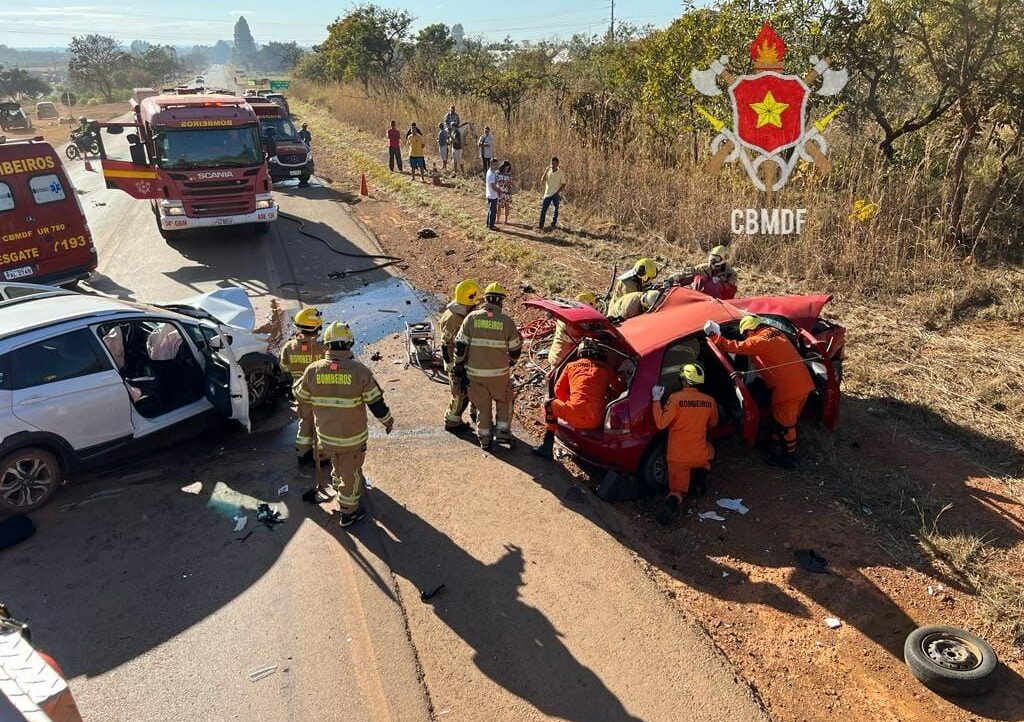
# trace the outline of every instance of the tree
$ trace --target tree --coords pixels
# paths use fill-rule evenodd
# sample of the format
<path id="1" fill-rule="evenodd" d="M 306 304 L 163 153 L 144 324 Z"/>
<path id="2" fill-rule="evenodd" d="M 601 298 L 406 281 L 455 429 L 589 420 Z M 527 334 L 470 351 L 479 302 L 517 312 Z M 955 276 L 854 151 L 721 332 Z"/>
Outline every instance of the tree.
<path id="1" fill-rule="evenodd" d="M 228 62 L 231 56 L 232 48 L 228 42 L 224 40 L 218 40 L 213 47 L 212 54 L 213 62 L 217 64 L 224 64 Z"/>
<path id="2" fill-rule="evenodd" d="M 512 66 L 501 70 L 496 70 L 482 75 L 477 81 L 473 90 L 474 94 L 495 104 L 502 110 L 507 124 L 511 122 L 511 118 L 520 106 L 525 98 L 539 86 L 539 79 L 528 71 Z"/>
<path id="3" fill-rule="evenodd" d="M 256 45 L 245 17 L 240 15 L 234 26 L 234 44 L 232 56 L 232 63 L 237 66 L 245 68 L 250 66 L 256 60 L 257 50 Z"/>
<path id="4" fill-rule="evenodd" d="M 256 60 L 256 64 L 259 69 L 273 71 L 291 71 L 298 63 L 304 54 L 303 49 L 294 42 L 285 43 L 272 41 L 260 48 Z"/>
<path id="5" fill-rule="evenodd" d="M 413 19 L 407 12 L 369 5 L 359 5 L 345 17 L 335 20 L 328 28 L 328 38 L 314 49 L 326 65 L 322 74 L 327 78 L 340 80 L 357 79 L 368 89 L 371 83 L 391 84 L 395 81 L 408 53 L 409 29 Z"/>
<path id="6" fill-rule="evenodd" d="M 456 23 L 451 27 L 450 34 L 454 43 L 455 49 L 461 51 L 465 40 L 465 32 L 461 23 Z"/>
<path id="7" fill-rule="evenodd" d="M 439 84 L 440 72 L 440 61 L 451 52 L 455 44 L 450 34 L 448 27 L 441 23 L 437 23 L 422 28 L 417 35 L 413 51 L 413 57 L 409 67 L 409 75 L 415 83 L 432 88 L 437 88 Z"/>
<path id="8" fill-rule="evenodd" d="M 129 57 L 117 40 L 113 38 L 96 34 L 90 34 L 83 36 L 74 36 L 69 46 L 70 57 L 68 64 L 69 75 L 72 80 L 82 86 L 99 90 L 107 102 L 113 102 L 113 74 L 127 67 Z"/>
<path id="9" fill-rule="evenodd" d="M 40 78 L 23 69 L 14 68 L 5 70 L 0 64 L 0 96 L 6 96 L 15 97 L 22 96 L 37 97 L 51 92 L 50 86 Z"/>

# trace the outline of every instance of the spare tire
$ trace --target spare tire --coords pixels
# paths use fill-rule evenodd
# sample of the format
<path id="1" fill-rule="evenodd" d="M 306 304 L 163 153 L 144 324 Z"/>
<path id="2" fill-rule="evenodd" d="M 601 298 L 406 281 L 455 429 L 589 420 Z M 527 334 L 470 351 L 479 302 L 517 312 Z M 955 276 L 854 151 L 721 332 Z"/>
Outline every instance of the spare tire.
<path id="1" fill-rule="evenodd" d="M 904 658 L 913 676 L 930 689 L 941 694 L 951 696 L 973 696 L 983 694 L 991 688 L 994 673 L 998 665 L 998 660 L 994 650 L 986 641 L 966 631 L 953 627 L 936 625 L 918 628 L 907 637 L 904 646 Z"/>

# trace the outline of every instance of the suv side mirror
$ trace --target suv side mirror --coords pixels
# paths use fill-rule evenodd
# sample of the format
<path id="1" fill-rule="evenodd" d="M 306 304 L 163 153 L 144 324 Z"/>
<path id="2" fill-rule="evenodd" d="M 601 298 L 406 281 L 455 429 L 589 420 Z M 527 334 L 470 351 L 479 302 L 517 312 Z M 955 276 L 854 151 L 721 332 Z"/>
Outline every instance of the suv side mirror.
<path id="1" fill-rule="evenodd" d="M 210 338 L 208 342 L 210 349 L 215 350 L 220 350 L 224 348 L 224 342 L 220 336 L 215 336 Z"/>

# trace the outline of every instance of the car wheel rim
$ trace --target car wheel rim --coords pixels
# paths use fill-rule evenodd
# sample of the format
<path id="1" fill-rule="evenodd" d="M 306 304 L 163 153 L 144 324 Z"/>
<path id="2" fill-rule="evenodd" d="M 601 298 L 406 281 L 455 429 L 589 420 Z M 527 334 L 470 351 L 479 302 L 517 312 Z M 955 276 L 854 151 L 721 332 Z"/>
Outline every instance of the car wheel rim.
<path id="1" fill-rule="evenodd" d="M 256 372 L 247 378 L 247 383 L 249 394 L 249 403 L 253 404 L 259 401 L 265 396 L 268 382 L 268 377 L 266 373 L 260 372 Z"/>
<path id="2" fill-rule="evenodd" d="M 0 497 L 11 507 L 28 507 L 34 505 L 47 494 L 56 481 L 56 473 L 44 460 L 33 456 L 26 456 L 14 460 L 3 472 L 0 478 Z"/>
<path id="3" fill-rule="evenodd" d="M 947 633 L 926 636 L 921 643 L 922 649 L 929 659 L 938 666 L 948 670 L 959 671 L 968 671 L 978 668 L 982 662 L 983 654 L 977 646 L 969 640 Z"/>

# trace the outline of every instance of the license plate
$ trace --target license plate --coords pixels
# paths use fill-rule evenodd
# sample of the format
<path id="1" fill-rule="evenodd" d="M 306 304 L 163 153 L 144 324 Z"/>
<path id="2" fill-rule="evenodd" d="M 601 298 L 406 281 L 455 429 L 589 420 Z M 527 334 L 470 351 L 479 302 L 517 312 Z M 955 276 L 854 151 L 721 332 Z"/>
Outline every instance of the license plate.
<path id="1" fill-rule="evenodd" d="M 4 276 L 6 280 L 13 280 L 19 278 L 27 277 L 33 275 L 34 272 L 31 266 L 27 266 L 18 268 L 6 270 Z"/>
<path id="2" fill-rule="evenodd" d="M 293 170 L 289 172 L 291 176 L 300 176 L 302 175 L 302 171 L 300 170 Z"/>
<path id="3" fill-rule="evenodd" d="M 234 221 L 230 218 L 219 218 L 214 220 L 214 225 L 222 226 L 233 225 Z"/>

